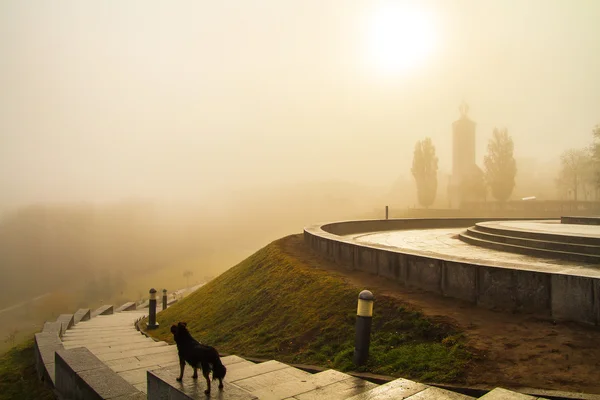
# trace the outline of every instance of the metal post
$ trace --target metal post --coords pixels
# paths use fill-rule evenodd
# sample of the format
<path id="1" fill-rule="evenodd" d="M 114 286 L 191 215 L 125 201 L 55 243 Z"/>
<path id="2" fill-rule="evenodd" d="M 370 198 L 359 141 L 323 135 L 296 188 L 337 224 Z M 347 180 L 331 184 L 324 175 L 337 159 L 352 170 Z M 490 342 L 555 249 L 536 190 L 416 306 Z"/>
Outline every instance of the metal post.
<path id="1" fill-rule="evenodd" d="M 362 290 L 359 295 L 357 312 L 354 355 L 353 356 L 353 361 L 356 366 L 363 366 L 367 361 L 369 353 L 370 339 L 372 321 L 374 297 L 372 293 L 367 290 Z"/>
<path id="2" fill-rule="evenodd" d="M 167 307 L 167 289 L 163 289 L 162 304 L 162 310 L 165 310 Z"/>
<path id="3" fill-rule="evenodd" d="M 147 325 L 147 329 L 157 329 L 159 324 L 156 321 L 156 312 L 157 304 L 156 293 L 157 291 L 153 288 L 151 288 L 149 292 L 150 293 L 149 304 L 149 319 Z"/>
<path id="4" fill-rule="evenodd" d="M 389 209 L 387 205 L 385 208 L 385 219 L 388 220 L 389 218 Z"/>

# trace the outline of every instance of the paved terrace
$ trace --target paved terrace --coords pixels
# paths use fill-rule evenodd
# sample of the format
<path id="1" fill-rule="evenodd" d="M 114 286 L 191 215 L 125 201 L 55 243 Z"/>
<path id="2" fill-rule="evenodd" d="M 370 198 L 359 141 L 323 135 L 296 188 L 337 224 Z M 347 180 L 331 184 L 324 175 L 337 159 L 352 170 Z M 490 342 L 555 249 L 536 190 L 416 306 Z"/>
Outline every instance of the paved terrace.
<path id="1" fill-rule="evenodd" d="M 494 250 L 470 245 L 458 239 L 458 234 L 463 232 L 466 228 L 448 228 L 444 229 L 424 229 L 374 232 L 347 235 L 343 236 L 359 242 L 386 249 L 401 250 L 405 252 L 414 251 L 441 259 L 448 258 L 457 259 L 476 265 L 487 265 L 502 268 L 514 268 L 529 271 L 600 278 L 600 264 L 584 264 L 570 261 L 547 259 Z M 586 235 L 595 235 L 600 238 L 599 228 L 580 225 L 565 225 L 536 222 L 498 222 L 498 225 L 513 229 L 534 230 L 542 232 L 551 232 L 559 234 Z"/>

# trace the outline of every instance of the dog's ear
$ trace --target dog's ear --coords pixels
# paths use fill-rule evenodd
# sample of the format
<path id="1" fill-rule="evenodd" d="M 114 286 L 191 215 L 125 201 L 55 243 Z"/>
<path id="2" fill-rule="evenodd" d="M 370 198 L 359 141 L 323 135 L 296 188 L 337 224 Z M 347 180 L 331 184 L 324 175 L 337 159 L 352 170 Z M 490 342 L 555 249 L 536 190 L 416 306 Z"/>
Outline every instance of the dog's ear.
<path id="1" fill-rule="evenodd" d="M 179 322 L 178 326 L 179 325 L 185 328 L 187 325 L 187 323 L 185 322 Z"/>
<path id="2" fill-rule="evenodd" d="M 177 326 L 173 324 L 171 327 L 171 333 L 175 334 L 177 331 Z"/>

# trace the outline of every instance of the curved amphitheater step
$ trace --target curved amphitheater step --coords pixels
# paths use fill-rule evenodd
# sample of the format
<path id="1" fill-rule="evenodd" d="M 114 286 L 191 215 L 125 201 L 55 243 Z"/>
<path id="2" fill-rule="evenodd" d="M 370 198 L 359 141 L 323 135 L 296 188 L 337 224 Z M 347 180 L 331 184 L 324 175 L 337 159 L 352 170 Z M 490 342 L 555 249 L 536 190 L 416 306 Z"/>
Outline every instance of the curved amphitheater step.
<path id="1" fill-rule="evenodd" d="M 565 234 L 556 234 L 516 229 L 512 229 L 501 224 L 492 222 L 479 223 L 458 235 L 461 240 L 469 244 L 497 250 L 540 257 L 554 258 L 600 264 L 600 238 L 594 237 L 584 237 Z"/>

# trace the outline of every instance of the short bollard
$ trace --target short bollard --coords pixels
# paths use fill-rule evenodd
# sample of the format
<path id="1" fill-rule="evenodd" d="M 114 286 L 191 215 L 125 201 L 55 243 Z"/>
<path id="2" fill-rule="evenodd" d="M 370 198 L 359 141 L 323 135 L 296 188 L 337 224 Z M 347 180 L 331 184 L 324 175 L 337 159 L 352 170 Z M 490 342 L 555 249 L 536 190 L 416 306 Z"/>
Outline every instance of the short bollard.
<path id="1" fill-rule="evenodd" d="M 374 296 L 369 290 L 362 290 L 359 295 L 357 311 L 355 345 L 353 361 L 356 366 L 363 366 L 367 361 L 369 353 L 371 327 L 372 323 Z"/>
<path id="2" fill-rule="evenodd" d="M 156 314 L 157 302 L 156 295 L 157 291 L 153 288 L 151 288 L 149 292 L 150 293 L 149 304 L 149 319 L 147 325 L 147 329 L 154 329 L 158 328 L 159 325 L 156 320 Z"/>
<path id="3" fill-rule="evenodd" d="M 162 310 L 164 311 L 167 307 L 167 289 L 163 289 L 162 304 Z"/>

